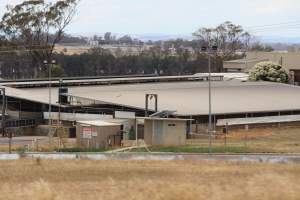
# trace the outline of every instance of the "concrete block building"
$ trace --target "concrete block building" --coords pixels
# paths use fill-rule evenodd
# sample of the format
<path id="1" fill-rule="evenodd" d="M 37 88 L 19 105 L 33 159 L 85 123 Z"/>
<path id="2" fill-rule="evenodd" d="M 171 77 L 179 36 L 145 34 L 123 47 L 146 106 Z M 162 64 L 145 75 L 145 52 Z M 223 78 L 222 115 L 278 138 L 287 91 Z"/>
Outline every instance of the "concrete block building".
<path id="1" fill-rule="evenodd" d="M 187 125 L 187 121 L 189 120 L 180 119 L 158 118 L 143 118 L 144 120 L 144 139 L 146 144 L 156 146 L 178 146 L 185 145 L 186 143 Z"/>

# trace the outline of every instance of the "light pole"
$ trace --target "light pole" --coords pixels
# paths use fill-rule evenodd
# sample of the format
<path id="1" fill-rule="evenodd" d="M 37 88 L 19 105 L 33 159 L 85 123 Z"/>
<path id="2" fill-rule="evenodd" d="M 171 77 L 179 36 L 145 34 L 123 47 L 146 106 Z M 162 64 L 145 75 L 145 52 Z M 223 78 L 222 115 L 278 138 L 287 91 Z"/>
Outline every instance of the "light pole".
<path id="1" fill-rule="evenodd" d="M 51 91 L 52 83 L 52 73 L 51 73 L 53 65 L 57 63 L 56 62 L 55 60 L 50 61 L 52 62 L 50 63 L 46 60 L 45 59 L 44 63 L 47 67 L 48 65 L 48 70 L 49 86 L 48 84 L 49 90 L 49 100 L 48 113 L 49 123 L 48 121 L 49 127 L 48 134 L 50 135 L 52 123 L 52 118 L 51 114 L 52 108 L 52 101 L 51 103 L 52 95 Z"/>
<path id="2" fill-rule="evenodd" d="M 212 153 L 212 131 L 213 133 L 212 126 L 212 103 L 211 86 L 211 54 L 217 51 L 218 47 L 216 46 L 212 46 L 208 45 L 208 47 L 205 46 L 201 47 L 201 51 L 203 52 L 207 52 L 208 56 L 208 82 L 209 102 L 209 122 L 208 126 L 209 142 L 209 153 Z"/>

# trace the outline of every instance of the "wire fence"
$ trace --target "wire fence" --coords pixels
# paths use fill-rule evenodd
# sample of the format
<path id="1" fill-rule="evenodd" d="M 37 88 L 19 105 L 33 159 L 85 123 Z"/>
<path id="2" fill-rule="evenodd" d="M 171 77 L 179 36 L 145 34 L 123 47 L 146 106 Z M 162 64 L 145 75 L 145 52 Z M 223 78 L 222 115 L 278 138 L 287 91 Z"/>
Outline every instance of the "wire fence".
<path id="1" fill-rule="evenodd" d="M 271 127 L 259 128 L 247 129 L 239 129 L 233 130 L 228 133 L 224 132 L 220 130 L 213 133 L 211 141 L 212 145 L 212 151 L 218 153 L 284 153 L 300 153 L 300 126 L 286 126 L 284 127 Z M 197 148 L 209 149 L 209 135 L 206 133 L 193 133 L 187 141 L 187 146 L 195 147 L 195 152 Z"/>
<path id="2" fill-rule="evenodd" d="M 120 138 L 112 137 L 107 138 L 107 145 L 104 147 L 93 147 L 86 145 L 81 145 L 76 138 L 44 137 L 37 136 L 25 137 L 14 137 L 10 140 L 9 138 L 5 137 L 0 138 L 0 152 L 9 152 L 9 148 L 14 152 L 39 152 L 76 151 L 94 151 L 99 152 L 108 151 L 112 152 L 112 151 L 124 148 L 130 148 L 130 152 L 141 151 L 144 152 L 146 146 L 148 148 L 146 152 L 170 152 L 193 153 L 209 153 L 209 148 L 210 138 L 206 128 L 198 128 L 198 132 L 193 131 L 188 135 L 185 146 L 176 146 L 172 147 L 160 146 L 161 147 L 147 145 L 143 139 L 139 139 L 139 144 L 142 144 L 140 151 L 130 147 L 134 146 L 138 146 L 135 140 L 125 140 Z M 218 130 L 212 133 L 211 142 L 212 152 L 215 153 L 300 153 L 300 126 L 282 126 L 280 127 L 270 127 L 246 129 L 238 129 L 225 132 L 222 130 Z"/>
<path id="3" fill-rule="evenodd" d="M 64 139 L 57 137 L 49 138 L 51 137 L 15 137 L 11 138 L 0 138 L 0 151 L 3 152 L 11 152 L 9 151 L 18 152 L 42 152 L 40 151 L 49 152 L 53 152 L 58 151 L 61 149 L 70 148 L 74 148 L 77 146 L 76 141 L 76 139 L 68 138 L 64 138 Z"/>

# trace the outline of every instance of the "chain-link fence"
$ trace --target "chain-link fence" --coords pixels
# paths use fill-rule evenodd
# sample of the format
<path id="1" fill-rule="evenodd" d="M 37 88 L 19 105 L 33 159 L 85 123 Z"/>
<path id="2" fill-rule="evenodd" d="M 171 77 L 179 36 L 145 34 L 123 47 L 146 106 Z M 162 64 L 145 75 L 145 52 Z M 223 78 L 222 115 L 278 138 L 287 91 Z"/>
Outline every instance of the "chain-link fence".
<path id="1" fill-rule="evenodd" d="M 237 128 L 230 127 L 227 129 L 221 128 L 217 128 L 212 133 L 210 138 L 207 130 L 207 126 L 203 124 L 204 125 L 192 126 L 191 133 L 187 135 L 186 145 L 169 147 L 167 146 L 151 146 L 144 141 L 142 142 L 143 138 L 139 137 L 138 145 L 137 144 L 136 140 L 130 140 L 126 137 L 120 133 L 103 139 L 106 143 L 105 147 L 92 143 L 89 145 L 81 145 L 77 138 L 70 138 L 63 130 L 63 128 L 59 129 L 51 136 L 29 136 L 29 137 L 13 135 L 12 139 L 5 137 L 0 137 L 0 152 L 9 152 L 9 150 L 16 152 L 36 152 L 41 151 L 45 152 L 70 151 L 95 151 L 100 152 L 131 147 L 140 145 L 143 152 L 145 145 L 152 152 L 171 152 L 194 153 L 210 153 L 210 142 L 212 153 L 300 153 L 300 126 L 296 125 L 284 126 L 275 126 L 253 127 L 246 126 Z M 129 151 L 141 151 L 133 149 Z"/>
<path id="2" fill-rule="evenodd" d="M 267 126 L 250 128 L 250 127 L 246 125 L 242 128 L 216 128 L 216 131 L 212 131 L 211 143 L 212 151 L 216 153 L 300 153 L 300 126 L 296 125 L 274 126 Z M 194 127 L 192 132 L 187 142 L 187 147 L 191 148 L 196 152 L 209 152 L 210 137 L 207 130 L 207 126 L 199 125 L 198 127 Z"/>

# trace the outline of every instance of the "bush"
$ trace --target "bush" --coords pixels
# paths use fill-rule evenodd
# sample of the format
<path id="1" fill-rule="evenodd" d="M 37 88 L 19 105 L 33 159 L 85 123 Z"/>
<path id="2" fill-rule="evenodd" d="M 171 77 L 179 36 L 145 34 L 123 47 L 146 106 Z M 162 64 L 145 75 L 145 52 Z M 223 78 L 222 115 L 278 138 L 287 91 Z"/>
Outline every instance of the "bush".
<path id="1" fill-rule="evenodd" d="M 276 63 L 270 62 L 261 62 L 257 64 L 256 64 L 253 70 L 250 71 L 249 76 L 249 80 L 254 81 L 266 81 L 284 83 L 288 83 L 289 81 L 289 76 L 286 70 L 280 65 Z"/>

